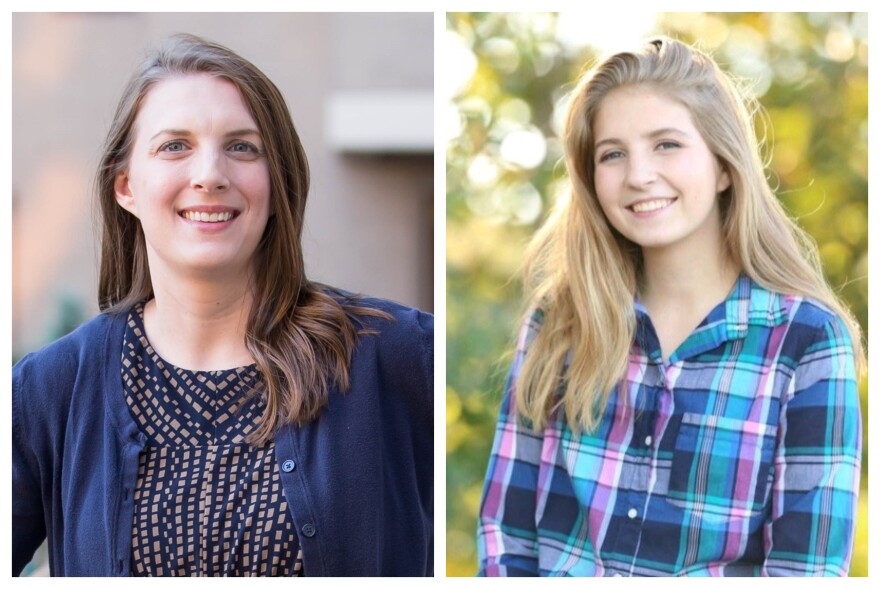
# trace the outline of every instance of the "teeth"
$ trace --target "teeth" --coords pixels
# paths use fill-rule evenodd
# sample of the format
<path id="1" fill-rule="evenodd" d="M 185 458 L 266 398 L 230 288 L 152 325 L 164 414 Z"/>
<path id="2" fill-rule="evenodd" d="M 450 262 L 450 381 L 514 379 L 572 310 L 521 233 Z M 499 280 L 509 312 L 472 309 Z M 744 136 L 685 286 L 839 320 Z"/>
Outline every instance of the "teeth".
<path id="1" fill-rule="evenodd" d="M 675 199 L 661 199 L 659 200 L 654 200 L 638 203 L 631 207 L 633 211 L 639 213 L 644 212 L 648 212 L 664 208 L 673 202 Z"/>
<path id="2" fill-rule="evenodd" d="M 212 213 L 193 211 L 186 211 L 182 214 L 185 219 L 195 221 L 212 223 L 219 222 L 224 222 L 229 220 L 233 217 L 233 212 Z"/>

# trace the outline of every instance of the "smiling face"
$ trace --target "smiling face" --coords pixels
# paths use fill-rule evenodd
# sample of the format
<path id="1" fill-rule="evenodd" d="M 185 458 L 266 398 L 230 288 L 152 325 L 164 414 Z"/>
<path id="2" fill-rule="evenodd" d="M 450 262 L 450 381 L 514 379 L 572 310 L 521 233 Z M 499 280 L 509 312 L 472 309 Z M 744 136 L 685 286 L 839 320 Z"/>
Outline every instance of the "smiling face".
<path id="1" fill-rule="evenodd" d="M 595 180 L 595 188 L 598 201 L 610 224 L 625 237 L 640 246 L 644 253 L 675 248 L 684 252 L 706 247 L 719 248 L 722 240 L 718 195 L 730 185 L 730 180 L 694 125 L 689 112 L 684 106 L 659 92 L 645 87 L 628 87 L 615 89 L 604 98 L 593 120 Z"/>
<path id="2" fill-rule="evenodd" d="M 247 275 L 270 214 L 270 183 L 268 167 L 259 131 L 238 89 L 227 80 L 206 74 L 193 74 L 167 79 L 157 83 L 148 91 L 139 109 L 132 132 L 133 142 L 126 169 L 117 175 L 115 185 L 117 203 L 139 219 L 145 236 L 150 270 L 154 280 L 161 276 L 187 276 L 193 273 L 208 273 L 216 276 Z"/>

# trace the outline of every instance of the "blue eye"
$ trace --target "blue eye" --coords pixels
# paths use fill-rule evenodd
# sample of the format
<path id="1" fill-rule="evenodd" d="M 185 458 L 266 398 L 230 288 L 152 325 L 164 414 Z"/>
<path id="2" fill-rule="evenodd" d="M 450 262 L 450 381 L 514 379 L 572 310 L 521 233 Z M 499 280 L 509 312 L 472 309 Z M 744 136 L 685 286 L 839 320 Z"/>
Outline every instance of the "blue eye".
<path id="1" fill-rule="evenodd" d="M 186 146 L 182 141 L 178 140 L 174 140 L 166 143 L 162 145 L 159 149 L 159 151 L 171 152 L 172 153 L 180 152 L 184 150 Z"/>
<path id="2" fill-rule="evenodd" d="M 681 147 L 679 143 L 672 141 L 664 141 L 659 143 L 657 147 L 662 150 L 666 150 Z"/>
<path id="3" fill-rule="evenodd" d="M 623 152 L 615 150 L 613 151 L 607 152 L 600 157 L 599 161 L 600 163 L 615 159 L 619 159 L 619 158 L 623 157 Z"/>
<path id="4" fill-rule="evenodd" d="M 239 153 L 259 153 L 259 150 L 256 146 L 249 142 L 243 141 L 239 141 L 232 144 L 229 149 L 234 152 Z"/>
<path id="5" fill-rule="evenodd" d="M 259 147 L 249 141 L 237 140 L 229 145 L 227 149 L 232 156 L 244 161 L 253 161 L 258 159 L 262 156 L 262 152 Z"/>

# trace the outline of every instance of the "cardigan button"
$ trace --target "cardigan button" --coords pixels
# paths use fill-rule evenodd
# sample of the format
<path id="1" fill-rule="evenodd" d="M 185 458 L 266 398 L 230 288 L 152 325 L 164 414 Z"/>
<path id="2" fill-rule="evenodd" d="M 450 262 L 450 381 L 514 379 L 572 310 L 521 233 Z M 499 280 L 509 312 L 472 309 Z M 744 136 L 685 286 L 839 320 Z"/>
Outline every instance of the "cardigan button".
<path id="1" fill-rule="evenodd" d="M 295 462 L 292 460 L 287 460 L 283 462 L 282 467 L 282 471 L 287 473 L 292 472 L 295 468 Z"/>
<path id="2" fill-rule="evenodd" d="M 308 523 L 309 524 L 305 524 L 302 528 L 302 531 L 305 536 L 310 538 L 314 536 L 316 532 L 315 528 L 312 524 Z"/>

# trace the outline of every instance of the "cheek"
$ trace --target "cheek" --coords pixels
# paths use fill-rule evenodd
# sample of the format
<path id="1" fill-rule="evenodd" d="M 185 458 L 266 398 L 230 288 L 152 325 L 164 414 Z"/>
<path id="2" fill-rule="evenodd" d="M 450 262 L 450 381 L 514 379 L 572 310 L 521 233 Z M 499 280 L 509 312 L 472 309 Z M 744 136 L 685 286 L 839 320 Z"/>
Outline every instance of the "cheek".
<path id="1" fill-rule="evenodd" d="M 252 207 L 260 210 L 262 214 L 268 217 L 271 213 L 270 185 L 268 181 L 255 183 L 250 191 L 249 198 Z"/>
<path id="2" fill-rule="evenodd" d="M 154 201 L 160 201 L 167 198 L 171 198 L 175 192 L 179 191 L 183 185 L 188 184 L 186 176 L 180 166 L 162 166 L 140 165 L 130 171 L 131 176 L 132 188 L 136 196 L 144 198 L 149 198 Z"/>
<path id="3" fill-rule="evenodd" d="M 714 195 L 716 186 L 718 181 L 718 173 L 719 169 L 714 159 L 709 153 L 702 154 L 698 157 L 686 158 L 681 158 L 674 161 L 674 170 L 671 172 L 683 183 L 687 183 L 700 192 L 706 192 Z M 702 169 L 703 173 L 696 173 Z"/>
<path id="4" fill-rule="evenodd" d="M 273 214 L 273 207 L 271 195 L 271 185 L 267 177 L 260 187 L 260 198 L 261 206 L 264 210 L 267 218 Z"/>
<path id="5" fill-rule="evenodd" d="M 246 192 L 246 196 L 251 200 L 254 206 L 259 206 L 268 205 L 270 190 L 270 183 L 268 167 L 265 165 L 261 166 L 255 166 L 241 170 L 241 174 L 235 182 L 242 190 Z"/>
<path id="6" fill-rule="evenodd" d="M 614 173 L 607 170 L 597 171 L 594 177 L 596 195 L 599 205 L 607 217 L 610 211 L 613 215 L 617 198 L 615 187 L 619 185 L 615 177 Z"/>

